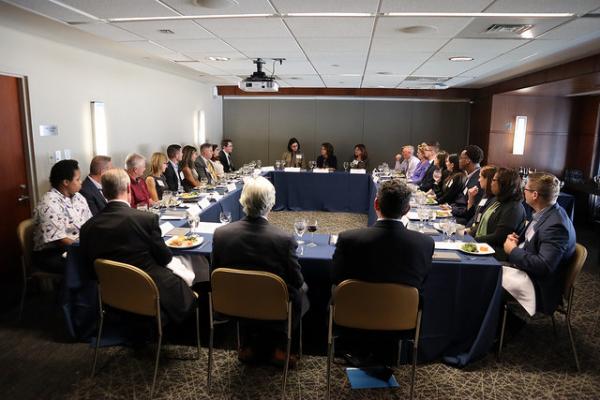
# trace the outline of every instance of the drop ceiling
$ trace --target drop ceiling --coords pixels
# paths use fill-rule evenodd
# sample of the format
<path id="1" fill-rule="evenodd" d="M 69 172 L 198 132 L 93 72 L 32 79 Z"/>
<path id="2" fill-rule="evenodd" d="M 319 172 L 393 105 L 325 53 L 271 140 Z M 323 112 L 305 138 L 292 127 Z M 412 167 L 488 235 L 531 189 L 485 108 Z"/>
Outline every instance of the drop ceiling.
<path id="1" fill-rule="evenodd" d="M 234 84 L 254 70 L 252 59 L 284 57 L 286 61 L 274 71 L 282 87 L 424 88 L 482 87 L 503 79 L 600 52 L 600 0 L 296 0 L 210 0 L 212 4 L 222 2 L 225 6 L 220 8 L 204 7 L 202 0 L 6 0 L 6 2 L 69 26 L 74 36 L 84 31 L 120 46 L 135 57 L 142 53 L 145 59 L 159 59 L 194 73 L 194 78 L 209 83 L 225 85 Z M 534 25 L 525 35 L 510 33 L 484 33 L 493 24 Z M 478 15 L 424 16 L 416 13 L 483 13 Z M 458 56 L 471 57 L 472 61 L 453 62 L 449 58 Z M 306 13 L 339 13 L 339 16 L 311 16 Z M 564 13 L 569 15 L 538 16 L 531 13 Z M 229 61 L 211 61 L 208 57 L 227 57 Z M 415 13 L 408 16 L 390 16 L 389 13 Z M 273 65 L 267 60 L 266 71 L 273 73 Z M 359 12 L 361 16 L 348 16 Z M 517 16 L 513 13 L 531 14 Z"/>

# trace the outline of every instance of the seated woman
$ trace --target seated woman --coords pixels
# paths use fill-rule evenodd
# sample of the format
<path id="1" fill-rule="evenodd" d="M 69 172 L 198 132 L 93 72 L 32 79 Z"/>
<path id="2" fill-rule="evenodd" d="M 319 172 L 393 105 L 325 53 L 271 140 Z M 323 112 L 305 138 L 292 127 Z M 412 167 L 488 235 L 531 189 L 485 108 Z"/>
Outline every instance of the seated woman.
<path id="1" fill-rule="evenodd" d="M 317 159 L 317 168 L 328 168 L 333 170 L 337 170 L 337 159 L 334 153 L 334 148 L 330 143 L 326 142 L 321 145 L 320 154 Z"/>
<path id="2" fill-rule="evenodd" d="M 52 188 L 45 194 L 37 205 L 33 214 L 34 227 L 32 261 L 36 267 L 49 272 L 63 273 L 66 263 L 66 257 L 63 256 L 69 246 L 79 239 L 79 232 L 82 225 L 92 216 L 86 200 L 79 192 L 81 185 L 81 175 L 77 160 L 63 160 L 58 162 L 51 168 L 50 181 Z"/>
<path id="3" fill-rule="evenodd" d="M 195 187 L 199 187 L 202 185 L 198 178 L 198 174 L 194 163 L 198 156 L 197 150 L 194 146 L 186 145 L 182 150 L 182 159 L 179 165 L 179 170 L 183 175 L 182 184 L 186 192 L 192 191 Z"/>
<path id="4" fill-rule="evenodd" d="M 452 204 L 457 199 L 464 187 L 466 180 L 466 176 L 459 168 L 459 158 L 457 154 L 452 154 L 447 156 L 445 161 L 446 169 L 446 178 L 442 172 L 442 178 L 434 184 L 434 190 L 439 204 Z M 438 158 L 440 154 L 446 154 L 442 152 L 438 154 Z"/>
<path id="5" fill-rule="evenodd" d="M 420 161 L 413 173 L 412 177 L 410 180 L 410 182 L 416 185 L 419 185 L 423 179 L 430 165 L 427 157 L 426 156 L 425 152 L 428 148 L 427 143 L 422 143 L 418 145 L 417 156 Z"/>
<path id="6" fill-rule="evenodd" d="M 495 201 L 495 198 L 491 188 L 492 181 L 497 171 L 497 167 L 490 165 L 481 168 L 478 183 L 479 181 L 479 186 L 474 186 L 468 190 L 468 198 L 467 209 L 471 209 L 472 207 L 476 207 L 472 219 L 465 225 L 470 229 L 466 232 L 473 236 L 477 230 L 477 226 L 481 220 L 481 218 L 486 209 Z M 475 205 L 475 200 L 480 190 L 483 190 L 483 196 L 479 203 Z"/>
<path id="7" fill-rule="evenodd" d="M 357 144 L 354 148 L 354 153 L 353 157 L 350 161 L 350 169 L 364 169 L 368 171 L 368 165 L 369 163 L 368 158 L 368 154 L 366 148 L 364 144 Z"/>
<path id="8" fill-rule="evenodd" d="M 300 150 L 300 144 L 296 138 L 291 138 L 288 142 L 287 151 L 283 153 L 282 158 L 285 163 L 285 167 L 298 167 L 304 169 L 306 168 L 306 162 L 305 158 L 303 154 Z"/>
<path id="9" fill-rule="evenodd" d="M 150 161 L 150 169 L 151 167 L 150 175 L 146 179 L 146 183 L 151 199 L 155 202 L 161 201 L 164 190 L 168 189 L 164 173 L 168 165 L 168 160 L 165 154 L 158 152 L 152 154 Z"/>
<path id="10" fill-rule="evenodd" d="M 223 178 L 225 174 L 224 169 L 224 167 L 221 162 L 219 156 L 218 145 L 214 144 L 212 145 L 213 155 L 211 161 L 215 170 L 216 175 L 219 180 Z"/>
<path id="11" fill-rule="evenodd" d="M 486 210 L 483 214 L 474 236 L 476 241 L 481 242 L 485 242 L 492 246 L 496 252 L 495 257 L 502 261 L 508 259 L 503 249 L 503 245 L 508 235 L 514 232 L 520 232 L 523 227 L 525 219 L 525 210 L 522 203 L 521 179 L 517 171 L 511 169 L 501 168 L 495 174 L 491 184 L 492 192 L 495 196 L 495 200 Z"/>

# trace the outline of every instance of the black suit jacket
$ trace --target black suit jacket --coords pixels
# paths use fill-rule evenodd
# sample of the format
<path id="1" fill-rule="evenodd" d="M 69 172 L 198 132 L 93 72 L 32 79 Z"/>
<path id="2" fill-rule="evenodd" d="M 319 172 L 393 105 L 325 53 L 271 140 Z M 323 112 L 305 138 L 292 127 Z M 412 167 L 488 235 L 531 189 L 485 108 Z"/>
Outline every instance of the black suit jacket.
<path id="1" fill-rule="evenodd" d="M 436 168 L 434 163 L 432 162 L 429 166 L 425 173 L 425 174 L 419 186 L 419 189 L 424 192 L 426 192 L 433 188 L 435 181 L 433 177 L 433 174 Z"/>
<path id="2" fill-rule="evenodd" d="M 92 215 L 96 215 L 106 206 L 107 202 L 105 198 L 98 188 L 94 184 L 89 176 L 83 181 L 83 182 L 79 193 L 83 195 L 87 202 Z"/>
<path id="3" fill-rule="evenodd" d="M 317 168 L 331 168 L 335 170 L 337 170 L 337 158 L 335 155 L 331 155 L 327 160 L 321 155 L 319 155 L 316 160 L 317 164 Z M 327 166 L 324 166 L 325 162 L 326 160 L 327 162 Z"/>
<path id="4" fill-rule="evenodd" d="M 487 222 L 487 234 L 474 237 L 479 242 L 486 242 L 494 248 L 495 252 L 495 258 L 502 261 L 507 259 L 503 246 L 507 236 L 514 232 L 520 232 L 525 220 L 525 210 L 521 201 L 507 201 L 499 205 L 490 216 Z"/>
<path id="5" fill-rule="evenodd" d="M 470 221 L 474 214 L 477 206 L 483 197 L 484 193 L 479 184 L 480 169 L 479 169 L 468 178 L 466 185 L 456 199 L 455 203 L 452 206 L 452 215 L 455 216 L 457 222 L 461 224 L 466 225 Z M 467 208 L 468 204 L 468 190 L 474 186 L 478 186 L 479 190 L 474 201 L 474 206 L 469 209 Z"/>
<path id="6" fill-rule="evenodd" d="M 459 172 L 454 174 L 445 180 L 441 181 L 440 184 L 434 184 L 434 191 L 437 197 L 438 204 L 444 204 L 446 203 L 451 204 L 455 203 L 455 202 L 462 192 L 464 188 L 466 177 L 463 173 Z"/>
<path id="7" fill-rule="evenodd" d="M 167 167 L 164 173 L 169 190 L 176 192 L 178 191 L 180 182 L 181 182 L 179 175 L 179 171 L 175 170 L 175 169 L 170 161 L 168 161 Z"/>
<path id="8" fill-rule="evenodd" d="M 371 227 L 346 231 L 340 233 L 333 258 L 332 281 L 337 284 L 347 279 L 356 279 L 370 282 L 383 283 L 400 283 L 415 287 L 422 292 L 423 284 L 432 264 L 432 257 L 434 250 L 434 242 L 432 238 L 423 234 L 406 229 L 401 222 L 392 220 L 379 220 Z"/>
<path id="9" fill-rule="evenodd" d="M 525 241 L 524 248 L 515 248 L 507 259 L 518 268 L 526 272 L 534 284 L 536 295 L 536 309 L 547 314 L 552 313 L 561 302 L 567 265 L 574 254 L 576 241 L 576 234 L 572 223 L 563 208 L 555 204 L 543 214 L 534 227 L 534 234 L 530 241 L 525 240 L 525 234 L 521 235 L 520 242 Z"/>
<path id="10" fill-rule="evenodd" d="M 211 270 L 223 267 L 271 272 L 281 277 L 287 283 L 289 296 L 297 306 L 300 299 L 299 290 L 303 286 L 304 280 L 296 254 L 297 242 L 291 235 L 272 225 L 263 218 L 255 218 L 245 217 L 244 219 L 231 223 L 217 229 L 214 234 L 213 239 Z"/>
<path id="11" fill-rule="evenodd" d="M 168 317 L 176 323 L 183 321 L 191 309 L 195 301 L 192 291 L 183 280 L 165 266 L 172 260 L 172 253 L 163 240 L 156 215 L 130 208 L 127 204 L 120 202 L 109 202 L 106 208 L 100 213 L 86 222 L 82 227 L 80 233 L 80 244 L 87 268 L 93 269 L 93 261 L 98 258 L 104 258 L 133 265 L 145 271 L 151 276 L 158 287 L 161 307 Z"/>
<path id="12" fill-rule="evenodd" d="M 234 171 L 233 163 L 229 161 L 224 151 L 222 149 L 219 153 L 219 160 L 223 166 L 224 170 L 224 172 L 228 173 Z M 231 153 L 229 156 L 231 160 Z"/>
<path id="13" fill-rule="evenodd" d="M 212 177 L 203 158 L 199 156 L 198 156 L 195 162 L 194 162 L 196 170 L 198 174 L 198 179 L 206 178 L 208 180 L 208 184 L 212 184 Z"/>

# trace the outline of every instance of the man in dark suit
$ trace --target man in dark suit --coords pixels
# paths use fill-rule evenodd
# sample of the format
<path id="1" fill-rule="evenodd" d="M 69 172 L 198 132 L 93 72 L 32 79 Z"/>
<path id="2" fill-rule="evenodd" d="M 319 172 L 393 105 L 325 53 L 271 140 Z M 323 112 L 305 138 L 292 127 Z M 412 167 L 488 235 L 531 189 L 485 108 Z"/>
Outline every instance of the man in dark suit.
<path id="1" fill-rule="evenodd" d="M 222 150 L 219 153 L 219 160 L 223 166 L 224 172 L 228 173 L 234 171 L 234 167 L 231 158 L 231 154 L 233 150 L 233 143 L 231 139 L 223 139 L 221 143 Z"/>
<path id="2" fill-rule="evenodd" d="M 182 149 L 180 145 L 176 144 L 170 144 L 167 149 L 167 154 L 169 161 L 166 169 L 164 173 L 169 190 L 176 192 L 183 189 L 179 172 L 179 163 L 182 158 Z"/>
<path id="3" fill-rule="evenodd" d="M 87 178 L 83 182 L 79 193 L 83 195 L 87 202 L 92 215 L 96 215 L 106 206 L 107 202 L 102 191 L 101 176 L 108 170 L 112 168 L 111 157 L 99 155 L 93 158 L 90 164 L 90 172 Z"/>
<path id="4" fill-rule="evenodd" d="M 337 284 L 346 279 L 355 279 L 380 283 L 400 283 L 415 287 L 421 291 L 423 283 L 431 267 L 434 243 L 432 238 L 423 234 L 408 230 L 400 219 L 409 211 L 410 189 L 402 182 L 394 180 L 385 182 L 380 186 L 374 205 L 379 220 L 371 227 L 345 231 L 340 233 L 333 258 L 333 282 Z"/>
<path id="5" fill-rule="evenodd" d="M 556 177 L 548 173 L 540 172 L 529 175 L 524 190 L 526 202 L 532 207 L 535 212 L 532 220 L 520 237 L 514 233 L 508 236 L 504 244 L 504 249 L 512 266 L 503 268 L 503 287 L 524 306 L 530 315 L 534 314 L 536 310 L 549 314 L 555 310 L 561 301 L 567 264 L 575 252 L 576 236 L 573 224 L 563 208 L 556 203 L 560 189 L 560 182 Z"/>
<path id="6" fill-rule="evenodd" d="M 172 260 L 172 253 L 163 241 L 157 215 L 131 208 L 128 201 L 130 190 L 130 179 L 127 173 L 120 169 L 111 169 L 102 176 L 103 189 L 108 202 L 104 210 L 83 225 L 80 232 L 80 244 L 86 265 L 93 270 L 93 261 L 99 258 L 104 258 L 133 265 L 143 270 L 150 275 L 158 287 L 161 307 L 169 321 L 180 323 L 184 320 L 192 308 L 195 301 L 195 297 L 185 281 L 166 267 Z"/>
<path id="7" fill-rule="evenodd" d="M 459 159 L 459 168 L 467 174 L 467 179 L 461 194 L 457 197 L 456 201 L 452 206 L 452 214 L 460 224 L 466 225 L 473 216 L 477 206 L 483 197 L 484 192 L 479 185 L 480 164 L 484 156 L 483 150 L 479 147 L 475 145 L 467 145 L 460 154 Z M 475 207 L 468 208 L 468 194 L 470 190 L 475 194 L 474 203 Z"/>
<path id="8" fill-rule="evenodd" d="M 265 177 L 258 177 L 245 183 L 240 200 L 246 215 L 244 219 L 219 228 L 214 232 L 211 270 L 226 267 L 270 272 L 279 276 L 286 282 L 293 307 L 292 316 L 296 325 L 308 305 L 305 298 L 306 288 L 296 253 L 297 242 L 291 235 L 270 224 L 267 217 L 275 202 L 275 188 Z M 244 332 L 244 345 L 238 357 L 243 361 L 249 361 L 255 357 L 257 352 L 272 353 L 272 357 L 275 362 L 283 361 L 285 354 L 281 346 L 273 352 L 272 343 L 278 339 L 264 340 L 264 336 L 273 338 L 272 328 L 260 331 L 263 340 L 258 340 L 259 330 L 254 326 Z"/>
<path id="9" fill-rule="evenodd" d="M 200 148 L 200 156 L 196 159 L 195 163 L 195 167 L 199 177 L 199 179 L 206 178 L 209 184 L 211 184 L 217 180 L 216 172 L 212 164 L 211 160 L 213 155 L 212 144 L 208 143 L 203 143 Z"/>
<path id="10" fill-rule="evenodd" d="M 430 164 L 425 173 L 421 182 L 419 186 L 419 190 L 426 192 L 433 189 L 435 181 L 433 177 L 433 174 L 436 169 L 434 162 L 436 156 L 438 151 L 439 145 L 436 141 L 435 143 L 428 143 L 425 150 L 425 154 Z"/>

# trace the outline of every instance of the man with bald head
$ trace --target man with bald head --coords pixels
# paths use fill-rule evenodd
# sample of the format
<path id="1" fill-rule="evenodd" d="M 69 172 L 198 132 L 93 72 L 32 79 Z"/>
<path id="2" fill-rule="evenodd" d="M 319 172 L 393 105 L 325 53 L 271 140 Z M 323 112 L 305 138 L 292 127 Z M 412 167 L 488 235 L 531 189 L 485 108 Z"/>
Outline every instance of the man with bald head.
<path id="1" fill-rule="evenodd" d="M 97 155 L 92 160 L 90 164 L 90 171 L 88 177 L 83 182 L 79 193 L 83 195 L 87 202 L 92 215 L 97 215 L 106 206 L 107 202 L 102 190 L 101 177 L 106 171 L 112 168 L 111 157 L 101 155 Z"/>

